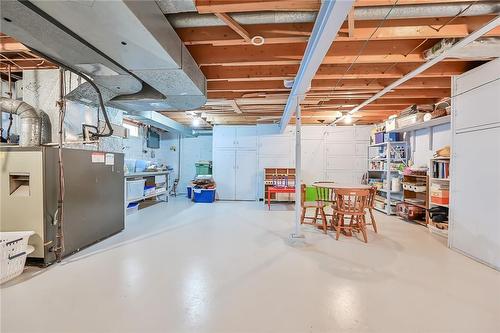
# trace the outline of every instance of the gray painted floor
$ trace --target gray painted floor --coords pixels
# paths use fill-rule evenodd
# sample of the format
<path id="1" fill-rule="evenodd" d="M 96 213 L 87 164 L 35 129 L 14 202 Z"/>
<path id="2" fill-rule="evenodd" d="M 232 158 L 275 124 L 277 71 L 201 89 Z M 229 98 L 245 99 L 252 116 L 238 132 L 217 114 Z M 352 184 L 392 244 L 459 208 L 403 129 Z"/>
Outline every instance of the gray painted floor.
<path id="1" fill-rule="evenodd" d="M 125 231 L 42 271 L 30 267 L 20 278 L 3 285 L 1 291 L 1 332 L 288 332 L 500 332 L 500 273 L 446 248 L 441 239 L 428 233 L 425 228 L 378 214 L 379 234 L 369 231 L 368 245 L 358 239 L 341 237 L 339 241 L 310 227 L 304 227 L 306 244 L 292 248 L 286 240 L 292 228 L 294 213 L 290 206 L 273 206 L 271 213 L 261 202 L 219 202 L 215 204 L 193 204 L 182 198 L 142 210 L 128 219 Z"/>

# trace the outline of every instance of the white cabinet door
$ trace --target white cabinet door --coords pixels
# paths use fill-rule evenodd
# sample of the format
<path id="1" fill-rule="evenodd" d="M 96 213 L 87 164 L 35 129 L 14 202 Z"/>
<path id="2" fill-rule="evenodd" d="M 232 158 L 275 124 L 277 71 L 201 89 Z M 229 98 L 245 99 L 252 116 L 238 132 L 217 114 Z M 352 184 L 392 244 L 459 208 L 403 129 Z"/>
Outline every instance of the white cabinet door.
<path id="1" fill-rule="evenodd" d="M 257 152 L 250 150 L 237 150 L 236 153 L 236 185 L 235 200 L 256 200 L 257 192 L 257 178 L 258 174 L 257 165 Z"/>
<path id="2" fill-rule="evenodd" d="M 213 157 L 213 169 L 214 179 L 216 183 L 218 196 L 220 200 L 235 200 L 235 179 L 236 157 L 236 153 L 234 149 L 215 149 Z"/>
<path id="3" fill-rule="evenodd" d="M 478 131 L 456 134 L 453 139 L 451 174 L 451 184 L 450 205 L 451 209 L 450 222 L 450 246 L 477 259 L 496 267 L 500 269 L 500 154 L 500 127 Z"/>
<path id="4" fill-rule="evenodd" d="M 215 126 L 213 132 L 213 144 L 214 148 L 234 148 L 236 145 L 236 127 L 232 126 Z"/>
<path id="5" fill-rule="evenodd" d="M 236 129 L 236 145 L 238 148 L 251 149 L 256 149 L 257 147 L 257 131 L 256 126 L 237 126 Z"/>

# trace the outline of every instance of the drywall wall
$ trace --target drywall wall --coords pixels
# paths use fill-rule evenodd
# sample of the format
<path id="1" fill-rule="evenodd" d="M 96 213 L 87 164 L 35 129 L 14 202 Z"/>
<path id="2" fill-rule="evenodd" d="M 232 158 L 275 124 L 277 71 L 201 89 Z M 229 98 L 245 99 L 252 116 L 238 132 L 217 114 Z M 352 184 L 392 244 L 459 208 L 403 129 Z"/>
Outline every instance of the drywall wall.
<path id="1" fill-rule="evenodd" d="M 302 181 L 308 184 L 321 180 L 329 180 L 342 183 L 359 183 L 367 168 L 367 155 L 371 126 L 321 126 L 303 125 L 302 130 Z M 258 163 L 257 198 L 263 198 L 263 188 L 264 168 L 295 168 L 295 126 L 288 126 L 283 133 L 279 133 L 276 125 L 257 125 L 257 147 Z M 214 146 L 222 146 L 214 142 Z"/>
<path id="2" fill-rule="evenodd" d="M 195 165 L 196 162 L 206 160 L 212 161 L 212 135 L 208 135 L 202 136 L 181 139 L 181 153 L 180 174 L 178 190 L 179 193 L 185 193 L 188 185 L 195 176 L 196 172 Z"/>
<path id="3" fill-rule="evenodd" d="M 432 128 L 433 129 L 428 128 L 415 131 L 415 138 L 414 140 L 411 133 L 408 134 L 412 152 L 412 159 L 416 166 L 430 166 L 430 159 L 432 158 L 435 151 L 447 145 L 451 145 L 451 124 L 443 124 Z"/>

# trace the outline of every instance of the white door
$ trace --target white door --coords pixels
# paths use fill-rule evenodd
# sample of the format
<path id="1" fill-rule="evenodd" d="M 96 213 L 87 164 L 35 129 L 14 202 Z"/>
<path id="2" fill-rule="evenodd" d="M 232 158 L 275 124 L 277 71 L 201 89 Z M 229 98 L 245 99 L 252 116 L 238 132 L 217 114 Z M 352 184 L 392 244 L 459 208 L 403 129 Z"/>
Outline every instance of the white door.
<path id="1" fill-rule="evenodd" d="M 500 163 L 500 127 L 458 134 L 453 139 L 453 157 L 451 169 L 451 207 L 450 246 L 458 250 L 495 267 L 500 268 Z"/>
<path id="2" fill-rule="evenodd" d="M 234 148 L 236 145 L 236 127 L 232 126 L 215 126 L 213 132 L 213 142 L 214 148 Z"/>
<path id="3" fill-rule="evenodd" d="M 223 200 L 235 200 L 235 183 L 236 153 L 234 149 L 215 149 L 213 157 L 213 169 L 214 179 L 216 183 L 216 191 L 218 195 L 218 199 Z"/>
<path id="4" fill-rule="evenodd" d="M 236 153 L 236 191 L 235 200 L 256 200 L 257 192 L 257 178 L 258 174 L 257 165 L 257 151 L 252 151 L 238 150 Z"/>
<path id="5" fill-rule="evenodd" d="M 252 149 L 256 149 L 257 147 L 257 130 L 256 126 L 237 126 L 236 129 L 236 144 L 238 148 Z"/>

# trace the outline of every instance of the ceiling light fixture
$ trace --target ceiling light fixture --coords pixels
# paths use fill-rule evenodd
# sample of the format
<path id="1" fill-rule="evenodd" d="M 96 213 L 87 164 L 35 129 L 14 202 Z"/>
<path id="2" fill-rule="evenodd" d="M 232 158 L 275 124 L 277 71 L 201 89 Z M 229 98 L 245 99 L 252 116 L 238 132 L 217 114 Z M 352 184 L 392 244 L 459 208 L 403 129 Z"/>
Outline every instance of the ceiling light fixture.
<path id="1" fill-rule="evenodd" d="M 199 117 L 194 117 L 192 121 L 192 125 L 195 127 L 199 127 L 200 126 L 201 120 Z"/>
<path id="2" fill-rule="evenodd" d="M 265 38 L 257 35 L 251 38 L 251 43 L 255 46 L 260 46 L 264 44 L 265 42 Z"/>
<path id="3" fill-rule="evenodd" d="M 350 114 L 346 114 L 348 115 L 344 116 L 344 122 L 347 124 L 351 124 L 352 122 L 352 116 Z"/>

